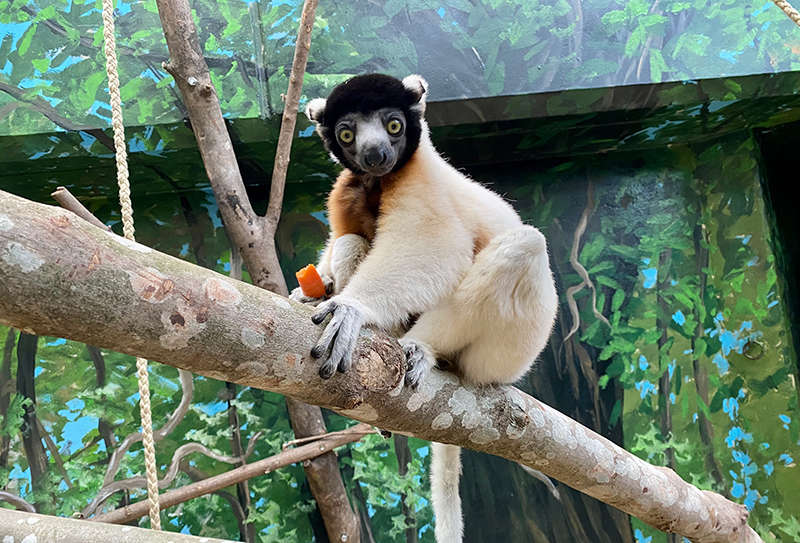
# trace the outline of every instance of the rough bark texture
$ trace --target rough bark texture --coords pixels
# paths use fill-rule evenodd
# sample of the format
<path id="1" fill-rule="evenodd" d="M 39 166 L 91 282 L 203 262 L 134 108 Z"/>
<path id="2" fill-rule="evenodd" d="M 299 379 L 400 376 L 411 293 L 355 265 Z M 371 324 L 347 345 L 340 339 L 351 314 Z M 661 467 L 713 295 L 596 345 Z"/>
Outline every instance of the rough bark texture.
<path id="1" fill-rule="evenodd" d="M 275 391 L 393 431 L 482 451 L 527 465 L 643 520 L 658 529 L 678 533 L 698 543 L 762 541 L 747 525 L 747 509 L 714 493 L 697 489 L 669 469 L 652 466 L 566 416 L 511 386 L 488 386 L 477 388 L 463 385 L 451 374 L 435 371 L 414 390 L 403 387 L 404 355 L 395 340 L 366 329 L 361 336 L 352 371 L 324 381 L 318 377 L 318 366 L 309 353 L 321 331 L 309 318 L 314 309 L 158 252 L 91 226 L 70 212 L 24 200 L 0 191 L 0 316 L 0 322 L 31 333 L 64 337 L 152 359 L 217 379 Z"/>
<path id="2" fill-rule="evenodd" d="M 172 532 L 160 532 L 136 527 L 97 523 L 89 521 L 42 515 L 28 512 L 0 509 L 0 537 L 2 541 L 35 542 L 83 543 L 106 543 L 110 541 L 117 543 L 235 543 L 231 541 L 204 537 L 198 537 Z"/>

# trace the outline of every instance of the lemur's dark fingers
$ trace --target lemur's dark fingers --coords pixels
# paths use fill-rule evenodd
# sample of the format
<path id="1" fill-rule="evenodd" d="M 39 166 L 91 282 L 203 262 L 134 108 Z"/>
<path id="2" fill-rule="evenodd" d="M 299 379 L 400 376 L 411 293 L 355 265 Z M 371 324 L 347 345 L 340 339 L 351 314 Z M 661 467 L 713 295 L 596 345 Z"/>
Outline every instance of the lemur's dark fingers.
<path id="1" fill-rule="evenodd" d="M 332 358 L 337 367 L 338 371 L 343 373 L 349 370 L 352 364 L 352 356 L 355 350 L 359 333 L 363 323 L 363 319 L 360 313 L 353 308 L 347 306 L 344 321 L 337 337 L 336 343 L 333 348 Z"/>
<path id="2" fill-rule="evenodd" d="M 317 325 L 321 323 L 328 315 L 335 312 L 338 306 L 333 300 L 329 300 L 329 301 L 317 307 L 317 310 L 311 318 L 312 322 Z"/>
<path id="3" fill-rule="evenodd" d="M 314 358 L 320 358 L 329 353 L 339 331 L 342 319 L 337 312 L 324 329 L 323 333 L 311 351 L 311 356 Z"/>
<path id="4" fill-rule="evenodd" d="M 312 350 L 312 357 L 319 358 L 324 356 L 324 359 L 319 369 L 319 374 L 322 379 L 328 379 L 333 376 L 337 368 L 338 363 L 334 357 L 335 355 L 334 350 L 339 340 L 342 323 L 339 315 L 337 312 L 328 324 L 319 342 Z"/>
<path id="5" fill-rule="evenodd" d="M 333 363 L 331 358 L 329 358 L 321 365 L 318 372 L 320 377 L 325 380 L 330 379 L 334 374 L 336 370 L 336 366 Z"/>

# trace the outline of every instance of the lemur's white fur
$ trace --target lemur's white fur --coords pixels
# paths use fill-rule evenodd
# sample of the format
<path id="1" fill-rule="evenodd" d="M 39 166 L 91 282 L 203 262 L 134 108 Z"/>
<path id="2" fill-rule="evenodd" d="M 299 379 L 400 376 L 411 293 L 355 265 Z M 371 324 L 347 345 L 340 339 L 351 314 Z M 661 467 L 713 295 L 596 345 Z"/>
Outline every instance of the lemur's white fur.
<path id="1" fill-rule="evenodd" d="M 422 361 L 411 369 L 422 379 L 438 357 L 454 361 L 457 373 L 472 383 L 512 383 L 526 373 L 546 344 L 556 314 L 557 296 L 549 266 L 545 238 L 535 227 L 524 225 L 516 212 L 502 197 L 464 176 L 444 160 L 434 149 L 424 120 L 419 148 L 387 191 L 383 192 L 375 237 L 370 247 L 364 238 L 352 234 L 329 240 L 318 267 L 320 272 L 334 279 L 335 302 L 360 310 L 365 324 L 393 331 L 406 324 L 410 314 L 421 315 L 400 340 L 407 352 L 419 349 Z M 440 543 L 461 542 L 463 527 L 458 485 L 461 468 L 459 447 L 433 443 L 431 474 L 432 500 L 436 519 L 435 538 Z M 406 87 L 427 89 L 427 84 L 420 76 L 410 76 L 402 81 Z M 309 103 L 308 114 L 313 121 L 326 106 L 323 100 Z M 424 91 L 418 107 L 424 112 Z"/>

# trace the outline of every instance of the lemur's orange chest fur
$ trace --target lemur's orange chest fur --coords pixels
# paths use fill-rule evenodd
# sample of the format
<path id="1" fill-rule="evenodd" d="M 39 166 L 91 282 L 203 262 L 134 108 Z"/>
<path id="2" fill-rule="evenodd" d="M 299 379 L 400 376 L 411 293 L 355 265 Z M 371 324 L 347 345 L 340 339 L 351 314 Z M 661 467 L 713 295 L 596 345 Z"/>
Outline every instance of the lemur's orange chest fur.
<path id="1" fill-rule="evenodd" d="M 348 170 L 344 170 L 339 176 L 329 195 L 327 205 L 330 224 L 334 239 L 346 234 L 357 234 L 372 242 L 375 236 L 380 209 L 382 189 L 382 182 L 379 178 L 368 184 L 359 176 Z"/>
<path id="2" fill-rule="evenodd" d="M 333 238 L 336 239 L 347 234 L 355 234 L 366 238 L 371 244 L 375 238 L 379 217 L 382 213 L 391 212 L 392 204 L 397 198 L 396 189 L 403 183 L 414 183 L 419 186 L 418 193 L 425 195 L 424 176 L 414 175 L 417 162 L 413 159 L 398 173 L 393 173 L 369 182 L 347 169 L 343 170 L 338 177 L 329 195 L 327 203 L 328 215 Z M 489 240 L 488 233 L 479 228 L 474 234 L 473 247 L 473 257 L 485 247 Z"/>

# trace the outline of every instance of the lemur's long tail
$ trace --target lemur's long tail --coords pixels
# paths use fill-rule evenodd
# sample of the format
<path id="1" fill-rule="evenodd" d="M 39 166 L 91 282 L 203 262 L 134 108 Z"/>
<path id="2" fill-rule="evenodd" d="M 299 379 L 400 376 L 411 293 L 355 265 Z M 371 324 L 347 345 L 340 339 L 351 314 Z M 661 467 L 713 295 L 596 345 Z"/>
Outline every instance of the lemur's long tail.
<path id="1" fill-rule="evenodd" d="M 461 472 L 461 461 L 460 456 L 461 450 L 458 446 L 441 444 L 433 442 L 432 447 L 431 480 L 432 505 L 435 518 L 435 536 L 437 543 L 461 543 L 463 535 L 463 522 L 459 489 L 459 484 Z"/>

